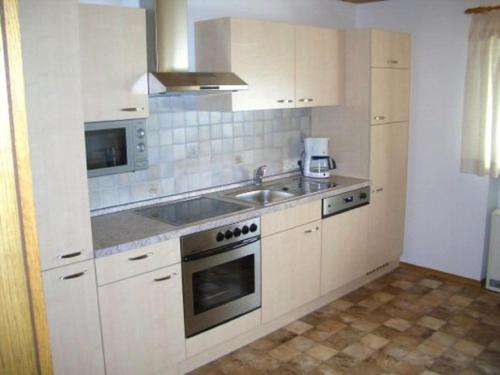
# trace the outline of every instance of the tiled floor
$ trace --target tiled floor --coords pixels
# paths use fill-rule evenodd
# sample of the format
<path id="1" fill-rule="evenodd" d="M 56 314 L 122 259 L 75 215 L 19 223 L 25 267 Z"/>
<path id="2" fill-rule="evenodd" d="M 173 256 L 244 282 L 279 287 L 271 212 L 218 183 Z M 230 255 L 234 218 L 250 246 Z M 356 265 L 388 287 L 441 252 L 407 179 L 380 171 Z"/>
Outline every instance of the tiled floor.
<path id="1" fill-rule="evenodd" d="M 476 287 L 466 286 L 433 276 L 429 276 L 418 270 L 401 268 L 365 286 L 281 329 L 190 373 L 200 375 L 309 374 L 313 375 L 340 374 L 452 374 L 456 375 L 489 374 L 500 374 L 500 294 L 490 293 Z"/>

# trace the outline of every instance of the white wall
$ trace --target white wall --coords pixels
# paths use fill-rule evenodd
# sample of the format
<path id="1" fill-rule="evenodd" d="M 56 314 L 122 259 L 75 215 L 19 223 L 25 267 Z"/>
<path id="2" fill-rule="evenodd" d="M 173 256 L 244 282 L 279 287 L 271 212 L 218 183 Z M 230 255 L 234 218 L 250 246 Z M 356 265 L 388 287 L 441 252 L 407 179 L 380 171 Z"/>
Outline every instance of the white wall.
<path id="1" fill-rule="evenodd" d="M 464 9 L 481 4 L 494 3 L 486 1 L 454 0 L 393 0 L 360 6 L 357 12 L 357 25 L 361 27 L 373 27 L 412 33 L 412 72 L 411 117 L 409 156 L 408 197 L 405 243 L 403 261 L 477 279 L 484 277 L 484 249 L 488 206 L 489 179 L 459 173 L 465 70 L 466 66 L 467 40 L 470 16 L 464 14 Z"/>

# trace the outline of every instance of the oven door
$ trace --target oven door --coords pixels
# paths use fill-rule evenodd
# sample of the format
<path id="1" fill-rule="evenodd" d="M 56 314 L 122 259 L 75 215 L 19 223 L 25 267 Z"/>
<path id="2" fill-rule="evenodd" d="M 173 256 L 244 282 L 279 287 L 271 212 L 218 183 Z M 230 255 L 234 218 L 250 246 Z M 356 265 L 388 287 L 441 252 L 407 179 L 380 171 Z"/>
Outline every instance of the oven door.
<path id="1" fill-rule="evenodd" d="M 213 255 L 213 250 L 207 256 L 199 255 L 197 259 L 191 260 L 184 260 L 182 264 L 185 325 L 186 337 L 189 337 L 258 308 L 261 306 L 261 270 L 260 237 L 249 243 L 243 243 L 232 247 L 226 251 Z"/>
<path id="2" fill-rule="evenodd" d="M 86 157 L 88 177 L 95 177 L 112 174 L 130 172 L 134 170 L 135 160 L 135 151 L 133 148 L 132 136 L 133 128 L 128 122 L 115 121 L 111 122 L 91 123 L 85 124 L 85 135 Z"/>

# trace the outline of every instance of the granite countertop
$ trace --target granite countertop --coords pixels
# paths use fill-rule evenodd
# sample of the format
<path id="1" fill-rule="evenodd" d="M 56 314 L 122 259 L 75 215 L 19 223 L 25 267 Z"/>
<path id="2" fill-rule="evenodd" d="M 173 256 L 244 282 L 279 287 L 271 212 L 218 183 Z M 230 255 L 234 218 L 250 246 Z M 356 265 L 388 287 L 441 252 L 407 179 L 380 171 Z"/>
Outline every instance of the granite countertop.
<path id="1" fill-rule="evenodd" d="M 143 216 L 135 212 L 135 209 L 96 216 L 91 218 L 94 252 L 96 258 L 123 252 L 201 231 L 206 230 L 249 219 L 309 202 L 365 187 L 370 185 L 369 180 L 338 176 L 332 176 L 331 180 L 337 185 L 330 189 L 295 197 L 288 200 L 275 203 L 264 207 L 246 202 L 238 201 L 238 203 L 249 207 L 234 213 L 180 226 L 176 226 Z M 229 189 L 202 195 L 207 197 L 235 202 L 235 200 L 226 197 L 227 192 L 235 189 Z M 276 179 L 271 182 L 265 182 L 260 188 L 290 181 L 298 176 L 293 176 L 280 179 Z"/>

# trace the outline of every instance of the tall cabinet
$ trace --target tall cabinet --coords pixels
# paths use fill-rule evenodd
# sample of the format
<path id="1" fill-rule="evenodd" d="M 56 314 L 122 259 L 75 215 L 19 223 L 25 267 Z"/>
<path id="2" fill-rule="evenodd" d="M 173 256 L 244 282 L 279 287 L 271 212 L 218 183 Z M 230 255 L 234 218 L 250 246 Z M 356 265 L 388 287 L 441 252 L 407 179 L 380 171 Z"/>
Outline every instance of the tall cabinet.
<path id="1" fill-rule="evenodd" d="M 361 267 L 370 272 L 400 258 L 403 248 L 406 196 L 409 114 L 410 76 L 410 35 L 406 33 L 356 29 L 346 31 L 345 49 L 346 53 L 345 69 L 346 81 L 345 106 L 338 108 L 313 110 L 313 136 L 329 136 L 332 154 L 336 158 L 341 174 L 371 179 L 371 201 L 367 210 L 368 244 L 366 248 L 365 264 Z M 330 280 L 323 280 L 323 286 L 336 284 L 334 278 Z"/>

